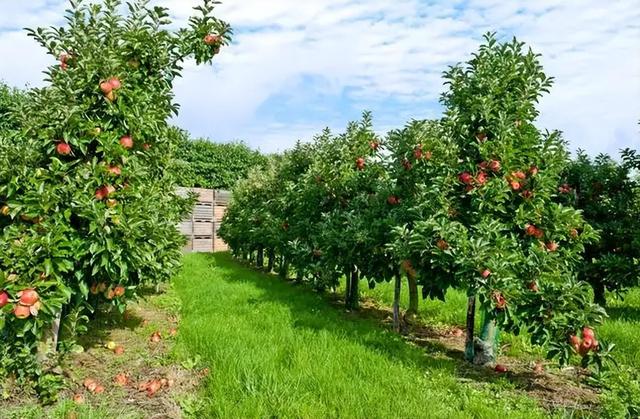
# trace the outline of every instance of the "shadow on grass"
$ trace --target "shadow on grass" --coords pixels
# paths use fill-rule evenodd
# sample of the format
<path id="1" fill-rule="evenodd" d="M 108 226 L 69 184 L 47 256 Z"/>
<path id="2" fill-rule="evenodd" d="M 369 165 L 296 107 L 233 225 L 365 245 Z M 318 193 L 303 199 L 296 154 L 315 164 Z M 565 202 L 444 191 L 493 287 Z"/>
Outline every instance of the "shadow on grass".
<path id="1" fill-rule="evenodd" d="M 91 348 L 101 346 L 108 340 L 111 333 L 114 329 L 124 329 L 133 330 L 139 327 L 143 320 L 142 318 L 135 315 L 130 311 L 126 311 L 123 315 L 115 309 L 102 307 L 96 311 L 95 315 L 90 321 L 90 331 L 86 334 L 78 336 L 77 340 L 79 344 L 86 348 Z"/>
<path id="2" fill-rule="evenodd" d="M 623 321 L 634 322 L 640 322 L 640 308 L 636 307 L 619 307 L 607 307 L 606 310 L 608 315 L 611 320 Z"/>
<path id="3" fill-rule="evenodd" d="M 438 342 L 436 334 L 428 339 L 414 339 L 414 345 L 409 344 L 405 339 L 391 330 L 390 326 L 384 326 L 383 321 L 389 317 L 389 311 L 369 305 L 357 311 L 349 312 L 340 307 L 341 299 L 335 294 L 317 292 L 306 284 L 285 280 L 276 275 L 265 273 L 234 259 L 227 253 L 207 254 L 210 266 L 217 268 L 223 281 L 248 283 L 263 291 L 261 297 L 248 299 L 247 303 L 254 305 L 271 302 L 287 306 L 293 315 L 293 327 L 310 329 L 315 331 L 326 330 L 340 336 L 346 337 L 357 343 L 373 349 L 394 361 L 416 365 L 423 369 L 452 371 L 461 379 L 487 383 L 496 383 L 504 376 L 484 367 L 474 366 L 465 361 L 463 351 Z M 509 372 L 508 377 L 518 388 L 531 388 L 533 374 L 526 372 Z"/>

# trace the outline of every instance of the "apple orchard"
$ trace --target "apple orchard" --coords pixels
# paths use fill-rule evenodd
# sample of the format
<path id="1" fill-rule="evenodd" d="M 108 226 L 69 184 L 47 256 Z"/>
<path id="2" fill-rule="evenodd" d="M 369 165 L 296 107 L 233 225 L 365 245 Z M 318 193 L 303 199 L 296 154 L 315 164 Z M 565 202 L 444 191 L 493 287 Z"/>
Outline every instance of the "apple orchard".
<path id="1" fill-rule="evenodd" d="M 593 299 L 590 286 L 579 278 L 585 248 L 598 241 L 598 233 L 565 198 L 574 191 L 562 179 L 570 157 L 560 133 L 537 128 L 538 100 L 549 91 L 553 80 L 544 74 L 538 56 L 517 41 L 500 42 L 489 33 L 472 60 L 449 68 L 445 74 L 446 86 L 440 100 L 445 114 L 438 120 L 413 120 L 383 136 L 375 133 L 369 112 L 339 135 L 325 130 L 308 143 L 300 143 L 277 158 L 271 158 L 238 184 L 219 232 L 237 257 L 311 285 L 318 290 L 336 290 L 343 281 L 347 309 L 358 309 L 361 286 L 394 283 L 394 329 L 399 332 L 418 310 L 419 298 L 444 299 L 449 288 L 467 294 L 466 360 L 504 370 L 495 360 L 500 333 L 522 334 L 562 365 L 579 360 L 583 367 L 602 367 L 613 346 L 597 338 L 593 329 L 607 314 Z M 13 378 L 43 394 L 54 392 L 62 378 L 54 372 L 62 353 L 72 348 L 76 336 L 87 331 L 98 307 L 108 306 L 123 313 L 127 303 L 139 297 L 140 286 L 168 281 L 181 265 L 183 238 L 175 227 L 191 209 L 194 201 L 176 195 L 176 152 L 181 140 L 167 121 L 179 111 L 171 89 L 185 59 L 208 65 L 231 41 L 231 26 L 213 16 L 214 0 L 204 0 L 184 29 L 171 29 L 168 10 L 140 1 L 130 3 L 128 14 L 122 16 L 120 0 L 92 3 L 71 0 L 64 27 L 27 31 L 57 62 L 46 70 L 46 87 L 29 90 L 15 113 L 17 125 L 0 133 L 0 379 Z M 409 292 L 409 306 L 403 316 L 399 303 L 404 283 Z"/>

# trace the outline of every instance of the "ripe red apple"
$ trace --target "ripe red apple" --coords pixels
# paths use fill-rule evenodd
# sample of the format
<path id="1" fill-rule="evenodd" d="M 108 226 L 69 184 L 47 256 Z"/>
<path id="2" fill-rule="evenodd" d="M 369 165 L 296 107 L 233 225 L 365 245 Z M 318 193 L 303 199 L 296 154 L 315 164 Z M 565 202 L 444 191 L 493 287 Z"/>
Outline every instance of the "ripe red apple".
<path id="1" fill-rule="evenodd" d="M 413 152 L 415 159 L 418 160 L 422 158 L 423 156 L 423 151 L 419 148 L 415 148 Z"/>
<path id="2" fill-rule="evenodd" d="M 584 327 L 582 331 L 582 334 L 583 338 L 589 338 L 594 339 L 595 337 L 595 333 L 592 329 L 588 327 Z"/>
<path id="3" fill-rule="evenodd" d="M 104 393 L 105 389 L 103 385 L 98 384 L 95 388 L 93 392 L 95 394 L 100 394 Z"/>
<path id="4" fill-rule="evenodd" d="M 10 297 L 8 293 L 4 290 L 0 292 L 0 308 L 2 308 L 8 304 L 9 302 Z"/>
<path id="5" fill-rule="evenodd" d="M 424 159 L 429 160 L 432 158 L 432 152 L 430 151 L 426 151 L 424 154 Z"/>
<path id="6" fill-rule="evenodd" d="M 487 278 L 491 275 L 491 271 L 488 269 L 486 269 L 482 271 L 481 275 L 483 278 Z"/>
<path id="7" fill-rule="evenodd" d="M 508 372 L 508 368 L 504 365 L 500 364 L 496 364 L 494 370 L 499 373 L 504 373 Z"/>
<path id="8" fill-rule="evenodd" d="M 372 150 L 377 150 L 379 146 L 379 142 L 375 141 L 371 141 L 369 145 Z"/>
<path id="9" fill-rule="evenodd" d="M 512 176 L 518 179 L 522 180 L 526 179 L 526 175 L 524 172 L 520 171 L 517 171 L 512 173 Z"/>
<path id="10" fill-rule="evenodd" d="M 74 394 L 73 399 L 74 403 L 79 405 L 84 404 L 85 400 L 84 396 L 82 394 L 78 393 L 76 394 Z"/>
<path id="11" fill-rule="evenodd" d="M 516 191 L 520 189 L 521 185 L 518 181 L 512 180 L 510 183 L 510 188 L 511 186 L 512 190 Z"/>
<path id="12" fill-rule="evenodd" d="M 100 201 L 105 199 L 108 194 L 108 192 L 105 186 L 101 186 L 103 187 L 98 188 L 95 193 L 95 199 Z"/>
<path id="13" fill-rule="evenodd" d="M 101 82 L 99 88 L 100 86 L 101 91 L 106 95 L 112 92 L 113 88 L 113 87 L 111 83 L 107 81 L 103 81 L 105 82 Z"/>
<path id="14" fill-rule="evenodd" d="M 116 90 L 121 88 L 121 81 L 116 77 L 111 77 L 108 81 L 108 82 L 111 86 L 113 90 Z"/>
<path id="15" fill-rule="evenodd" d="M 483 170 L 489 169 L 488 168 L 489 163 L 485 161 L 482 161 L 482 162 L 478 164 L 478 167 Z"/>
<path id="16" fill-rule="evenodd" d="M 525 233 L 530 236 L 535 236 L 537 231 L 538 230 L 536 226 L 531 224 L 527 224 L 525 227 Z"/>
<path id="17" fill-rule="evenodd" d="M 547 250 L 548 250 L 551 252 L 555 252 L 558 248 L 559 247 L 557 243 L 553 241 L 549 242 L 547 242 L 546 245 Z"/>
<path id="18" fill-rule="evenodd" d="M 356 159 L 356 168 L 359 170 L 363 170 L 365 166 L 365 162 L 364 158 L 360 157 Z"/>
<path id="19" fill-rule="evenodd" d="M 488 164 L 488 168 L 494 172 L 497 172 L 501 170 L 501 165 L 500 161 L 496 160 L 491 160 Z"/>
<path id="20" fill-rule="evenodd" d="M 114 288 L 114 293 L 116 297 L 119 297 L 124 295 L 126 290 L 125 289 L 122 285 L 119 285 Z"/>
<path id="21" fill-rule="evenodd" d="M 98 383 L 95 379 L 91 378 L 86 378 L 83 382 L 83 386 L 89 391 L 93 393 L 98 385 Z"/>
<path id="22" fill-rule="evenodd" d="M 493 297 L 496 303 L 496 307 L 501 310 L 505 308 L 507 304 L 506 300 L 502 294 L 498 291 L 494 291 L 493 293 Z"/>
<path id="23" fill-rule="evenodd" d="M 533 196 L 533 192 L 530 190 L 524 190 L 522 193 L 523 198 L 528 199 L 529 199 Z"/>
<path id="24" fill-rule="evenodd" d="M 16 304 L 13 311 L 15 316 L 19 319 L 24 319 L 28 318 L 31 314 L 30 307 L 19 304 Z"/>
<path id="25" fill-rule="evenodd" d="M 124 347 L 121 345 L 117 345 L 113 350 L 114 354 L 118 356 L 123 354 L 125 351 Z"/>
<path id="26" fill-rule="evenodd" d="M 582 342 L 581 341 L 580 337 L 579 337 L 575 335 L 571 335 L 569 339 L 569 342 L 572 347 L 575 351 L 575 352 L 579 352 L 580 346 Z"/>
<path id="27" fill-rule="evenodd" d="M 569 233 L 572 238 L 577 238 L 579 234 L 578 230 L 574 228 L 575 229 L 571 229 Z"/>
<path id="28" fill-rule="evenodd" d="M 528 284 L 528 289 L 532 291 L 533 292 L 537 292 L 539 291 L 539 287 L 536 281 L 533 281 Z"/>
<path id="29" fill-rule="evenodd" d="M 399 198 L 394 195 L 389 195 L 387 199 L 388 204 L 393 205 L 397 205 L 399 202 Z"/>
<path id="30" fill-rule="evenodd" d="M 121 175 L 121 168 L 118 166 L 110 165 L 107 170 L 108 170 L 108 173 L 112 175 L 117 176 Z"/>
<path id="31" fill-rule="evenodd" d="M 436 244 L 436 245 L 440 250 L 444 251 L 448 249 L 449 247 L 448 243 L 444 240 L 443 239 L 439 239 Z"/>
<path id="32" fill-rule="evenodd" d="M 479 185 L 483 185 L 484 184 L 487 182 L 487 176 L 485 172 L 484 171 L 480 171 L 476 176 L 476 181 Z"/>
<path id="33" fill-rule="evenodd" d="M 474 188 L 474 186 L 472 185 L 466 185 L 465 187 L 465 191 L 468 192 L 472 191 Z"/>
<path id="34" fill-rule="evenodd" d="M 161 338 L 161 334 L 160 331 L 156 331 L 151 335 L 150 340 L 151 342 L 156 343 L 160 342 Z"/>
<path id="35" fill-rule="evenodd" d="M 71 146 L 67 143 L 63 141 L 56 145 L 56 152 L 60 155 L 66 156 L 67 155 L 71 154 L 72 148 L 71 150 Z"/>
<path id="36" fill-rule="evenodd" d="M 130 149 L 133 147 L 133 143 L 134 144 L 132 139 L 131 136 L 127 135 L 120 137 L 120 144 L 126 149 Z"/>
<path id="37" fill-rule="evenodd" d="M 205 44 L 210 46 L 216 44 L 219 40 L 219 36 L 211 34 L 207 34 L 203 39 Z"/>
<path id="38" fill-rule="evenodd" d="M 473 180 L 473 179 L 472 175 L 468 172 L 464 171 L 466 172 L 460 173 L 458 177 L 460 181 L 461 182 L 467 185 L 468 185 L 472 184 Z"/>
<path id="39" fill-rule="evenodd" d="M 127 385 L 128 381 L 128 376 L 124 373 L 118 373 L 114 378 L 114 383 L 119 386 L 123 386 Z"/>
<path id="40" fill-rule="evenodd" d="M 533 165 L 529 168 L 529 172 L 531 176 L 536 176 L 539 170 L 537 166 Z"/>
<path id="41" fill-rule="evenodd" d="M 17 295 L 19 298 L 19 304 L 26 306 L 31 306 L 37 303 L 39 299 L 38 293 L 32 288 L 29 288 L 19 292 Z"/>

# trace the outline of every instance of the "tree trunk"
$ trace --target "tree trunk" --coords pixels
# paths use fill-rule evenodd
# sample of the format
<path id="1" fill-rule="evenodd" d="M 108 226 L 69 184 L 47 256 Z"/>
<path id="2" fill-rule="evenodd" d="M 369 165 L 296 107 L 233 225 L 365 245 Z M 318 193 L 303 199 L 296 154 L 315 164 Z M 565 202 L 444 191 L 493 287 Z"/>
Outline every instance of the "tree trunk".
<path id="1" fill-rule="evenodd" d="M 289 264 L 288 260 L 283 256 L 282 255 L 280 271 L 279 273 L 280 277 L 286 279 L 288 278 Z"/>
<path id="2" fill-rule="evenodd" d="M 268 261 L 267 272 L 272 272 L 274 267 L 275 261 L 275 252 L 273 248 L 270 248 L 268 251 L 268 256 L 269 260 Z"/>
<path id="3" fill-rule="evenodd" d="M 296 276 L 296 280 L 299 284 L 300 283 L 302 282 L 304 278 L 304 274 L 302 270 L 298 270 Z"/>
<path id="4" fill-rule="evenodd" d="M 351 297 L 350 298 L 351 292 L 351 279 L 352 273 L 350 269 L 345 269 L 345 274 L 344 272 L 345 278 L 345 307 L 349 308 L 349 304 Z"/>
<path id="5" fill-rule="evenodd" d="M 398 333 L 400 332 L 400 303 L 401 287 L 402 279 L 400 273 L 396 273 L 395 278 L 394 290 L 393 311 L 393 327 L 395 332 Z"/>
<path id="6" fill-rule="evenodd" d="M 263 246 L 259 246 L 257 252 L 256 262 L 256 266 L 261 269 L 264 267 L 264 250 Z"/>
<path id="7" fill-rule="evenodd" d="M 56 316 L 51 325 L 50 329 L 45 330 L 41 340 L 38 344 L 37 358 L 39 362 L 43 363 L 49 360 L 50 355 L 57 353 L 57 346 L 62 312 L 58 312 Z"/>
<path id="8" fill-rule="evenodd" d="M 475 349 L 474 360 L 474 364 L 480 365 L 495 364 L 496 360 L 498 342 L 499 338 L 499 332 L 495 320 L 490 317 L 487 313 L 483 313 L 483 323 L 480 338 L 475 340 L 474 351 Z"/>
<path id="9" fill-rule="evenodd" d="M 595 282 L 597 283 L 592 283 L 592 287 L 594 292 L 594 302 L 602 307 L 606 307 L 606 300 L 605 285 L 600 282 Z"/>
<path id="10" fill-rule="evenodd" d="M 419 300 L 417 284 L 415 277 L 407 273 L 407 278 L 409 294 L 409 307 L 406 313 L 406 316 L 414 316 L 418 314 L 418 308 Z"/>
<path id="11" fill-rule="evenodd" d="M 358 309 L 359 303 L 359 274 L 356 268 L 351 273 L 350 287 L 349 298 L 347 302 L 347 308 L 355 310 Z"/>
<path id="12" fill-rule="evenodd" d="M 465 359 L 470 362 L 473 362 L 474 358 L 474 337 L 475 321 L 476 301 L 475 296 L 469 296 L 467 305 L 466 328 L 465 355 Z"/>

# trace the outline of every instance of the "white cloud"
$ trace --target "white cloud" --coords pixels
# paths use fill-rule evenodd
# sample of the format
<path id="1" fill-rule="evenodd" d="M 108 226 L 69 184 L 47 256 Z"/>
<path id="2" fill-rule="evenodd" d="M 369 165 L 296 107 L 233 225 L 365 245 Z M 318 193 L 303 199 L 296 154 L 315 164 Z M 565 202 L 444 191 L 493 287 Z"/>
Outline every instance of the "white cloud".
<path id="1" fill-rule="evenodd" d="M 450 64 L 467 59 L 478 44 L 482 33 L 495 29 L 500 37 L 516 36 L 542 54 L 546 72 L 557 79 L 550 96 L 543 98 L 541 123 L 546 127 L 562 129 L 574 148 L 581 147 L 593 154 L 603 151 L 613 152 L 622 147 L 640 148 L 640 136 L 637 121 L 640 117 L 640 8 L 635 0 L 552 0 L 532 1 L 470 0 L 463 1 L 385 0 L 228 0 L 217 8 L 218 16 L 230 22 L 236 31 L 233 45 L 225 48 L 214 68 L 198 68 L 188 64 L 184 77 L 176 84 L 177 98 L 183 107 L 178 122 L 198 135 L 206 135 L 217 140 L 236 138 L 244 139 L 266 151 L 286 148 L 302 135 L 307 138 L 326 125 L 339 128 L 365 108 L 374 110 L 374 120 L 384 127 L 401 126 L 409 117 L 430 117 L 436 115 L 438 108 L 434 103 L 442 89 L 441 72 Z M 23 57 L 17 61 L 0 61 L 0 77 L 19 85 L 26 81 L 37 82 L 45 61 L 34 42 L 24 40 L 14 33 L 0 34 L 0 51 Z M 20 27 L 54 23 L 64 1 L 11 2 L 0 0 L 3 8 L 0 27 Z M 185 21 L 197 0 L 159 0 L 153 3 L 168 6 L 177 19 Z M 267 107 L 274 102 L 282 105 L 277 112 Z M 12 3 L 7 10 L 3 3 Z"/>

